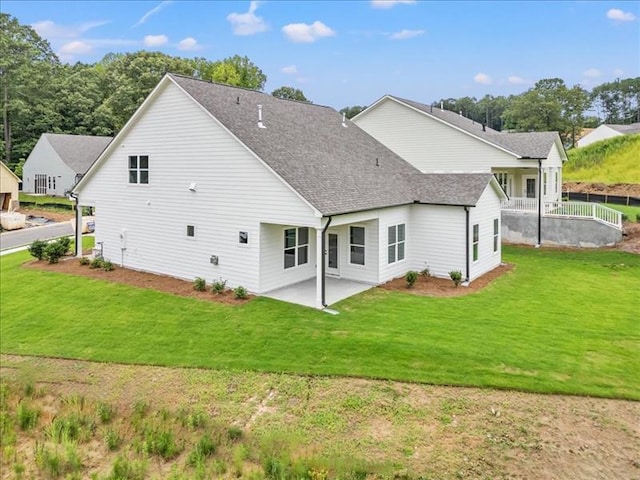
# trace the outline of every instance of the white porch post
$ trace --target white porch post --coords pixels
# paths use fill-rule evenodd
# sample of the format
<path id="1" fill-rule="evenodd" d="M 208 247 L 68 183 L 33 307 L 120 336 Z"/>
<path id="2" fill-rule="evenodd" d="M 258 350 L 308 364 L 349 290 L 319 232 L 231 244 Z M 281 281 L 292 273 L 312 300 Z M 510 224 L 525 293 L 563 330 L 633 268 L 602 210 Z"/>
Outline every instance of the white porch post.
<path id="1" fill-rule="evenodd" d="M 80 206 L 79 202 L 76 198 L 76 202 L 75 227 L 75 257 L 82 257 L 82 231 L 83 227 L 82 214 L 82 206 Z"/>
<path id="2" fill-rule="evenodd" d="M 321 228 L 316 228 L 316 296 L 316 308 L 323 309 L 324 307 L 322 304 L 322 291 L 323 281 L 322 277 L 323 273 L 322 263 L 324 260 L 322 245 L 323 229 Z"/>

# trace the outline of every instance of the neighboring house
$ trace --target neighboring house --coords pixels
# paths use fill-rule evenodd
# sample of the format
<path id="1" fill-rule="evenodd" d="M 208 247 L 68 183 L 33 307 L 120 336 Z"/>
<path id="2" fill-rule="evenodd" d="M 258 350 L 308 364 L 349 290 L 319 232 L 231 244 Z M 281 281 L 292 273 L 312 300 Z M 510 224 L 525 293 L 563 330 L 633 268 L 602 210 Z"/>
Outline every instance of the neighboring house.
<path id="1" fill-rule="evenodd" d="M 513 200 L 528 199 L 530 203 L 536 199 L 543 201 L 560 201 L 562 191 L 562 167 L 567 158 L 558 132 L 505 133 L 499 132 L 451 111 L 386 94 L 352 120 L 379 141 L 423 172 L 489 172 L 494 174 L 507 195 Z"/>
<path id="2" fill-rule="evenodd" d="M 375 285 L 428 265 L 433 274 L 443 277 L 458 269 L 469 282 L 501 263 L 500 202 L 506 198 L 495 178 L 489 173 L 459 174 L 423 174 L 331 108 L 278 98 L 259 92 L 217 84 L 168 73 L 73 189 L 79 205 L 96 207 L 96 241 L 101 243 L 105 257 L 128 267 L 192 280 L 197 277 L 228 280 L 230 286 L 242 285 L 259 294 L 314 278 L 316 285 L 315 306 L 323 308 L 326 275 Z"/>
<path id="3" fill-rule="evenodd" d="M 583 147 L 595 142 L 614 137 L 625 135 L 637 134 L 640 133 L 640 123 L 635 123 L 626 125 L 608 124 L 603 124 L 581 138 L 576 142 L 578 147 Z"/>
<path id="4" fill-rule="evenodd" d="M 21 181 L 3 162 L 0 162 L 0 210 L 5 211 L 10 211 L 17 210 L 19 206 L 19 185 Z"/>
<path id="5" fill-rule="evenodd" d="M 24 193 L 64 196 L 83 175 L 112 139 L 111 137 L 44 133 L 39 139 L 23 166 L 23 189 Z"/>

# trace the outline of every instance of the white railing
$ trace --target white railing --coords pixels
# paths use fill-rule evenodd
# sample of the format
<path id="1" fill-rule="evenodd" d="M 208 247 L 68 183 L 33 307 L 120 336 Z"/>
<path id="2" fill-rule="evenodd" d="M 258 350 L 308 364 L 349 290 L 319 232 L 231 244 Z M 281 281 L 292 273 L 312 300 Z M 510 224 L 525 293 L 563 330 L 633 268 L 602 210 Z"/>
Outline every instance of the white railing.
<path id="1" fill-rule="evenodd" d="M 622 216 L 621 212 L 593 202 L 558 201 L 554 202 L 543 202 L 543 216 L 573 218 L 589 218 L 604 224 L 609 225 L 621 230 L 622 228 Z M 502 202 L 502 209 L 511 211 L 537 213 L 538 211 L 538 199 L 514 197 Z"/>
<path id="2" fill-rule="evenodd" d="M 502 210 L 510 210 L 526 212 L 538 212 L 538 204 L 537 199 L 533 198 L 512 197 L 507 200 L 502 202 Z"/>

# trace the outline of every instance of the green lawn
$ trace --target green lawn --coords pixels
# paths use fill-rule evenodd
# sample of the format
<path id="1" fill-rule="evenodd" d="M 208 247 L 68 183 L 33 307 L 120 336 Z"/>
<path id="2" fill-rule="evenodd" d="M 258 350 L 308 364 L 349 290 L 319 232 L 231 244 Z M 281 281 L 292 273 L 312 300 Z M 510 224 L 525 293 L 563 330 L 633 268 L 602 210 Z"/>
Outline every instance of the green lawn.
<path id="1" fill-rule="evenodd" d="M 619 211 L 626 215 L 627 215 L 628 221 L 635 222 L 638 214 L 640 216 L 640 207 L 614 204 L 602 204 L 608 207 Z"/>
<path id="2" fill-rule="evenodd" d="M 20 202 L 35 202 L 36 205 L 57 204 L 69 205 L 73 205 L 74 203 L 66 197 L 57 197 L 42 195 L 32 195 L 20 192 L 19 197 Z"/>
<path id="3" fill-rule="evenodd" d="M 99 281 L 22 268 L 29 255 L 23 252 L 1 257 L 0 295 L 2 299 L 0 349 L 4 353 L 57 356 L 101 361 L 327 375 L 350 375 L 453 385 L 467 385 L 624 398 L 640 400 L 640 256 L 614 251 L 566 251 L 551 249 L 505 248 L 504 261 L 515 263 L 517 268 L 477 294 L 454 298 L 429 298 L 375 289 L 337 304 L 340 314 L 336 316 L 260 297 L 240 307 L 227 306 Z"/>

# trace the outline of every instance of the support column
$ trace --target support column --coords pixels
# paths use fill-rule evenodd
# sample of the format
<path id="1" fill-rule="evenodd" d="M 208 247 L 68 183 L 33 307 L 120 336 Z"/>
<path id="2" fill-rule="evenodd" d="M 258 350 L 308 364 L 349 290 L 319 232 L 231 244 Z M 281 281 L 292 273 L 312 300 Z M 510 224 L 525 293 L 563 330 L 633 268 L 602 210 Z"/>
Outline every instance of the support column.
<path id="1" fill-rule="evenodd" d="M 323 249 L 323 228 L 316 228 L 316 298 L 316 308 L 320 309 L 324 309 L 322 296 L 323 284 L 323 279 L 324 269 L 322 268 L 324 260 Z"/>
<path id="2" fill-rule="evenodd" d="M 83 227 L 82 214 L 82 205 L 81 207 L 76 199 L 75 230 L 75 257 L 82 257 L 82 231 Z"/>

